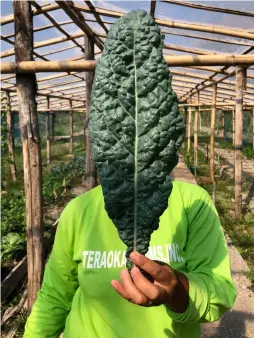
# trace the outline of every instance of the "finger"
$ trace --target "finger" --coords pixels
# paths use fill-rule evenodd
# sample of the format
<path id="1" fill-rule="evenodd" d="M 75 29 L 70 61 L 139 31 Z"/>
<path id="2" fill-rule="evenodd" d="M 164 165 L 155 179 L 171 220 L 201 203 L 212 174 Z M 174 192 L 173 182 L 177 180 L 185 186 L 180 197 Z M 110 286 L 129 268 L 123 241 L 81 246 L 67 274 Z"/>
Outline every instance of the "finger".
<path id="1" fill-rule="evenodd" d="M 111 283 L 112 286 L 119 295 L 129 301 L 132 300 L 129 297 L 129 296 L 125 290 L 123 286 L 120 282 L 116 280 L 112 280 Z"/>
<path id="2" fill-rule="evenodd" d="M 173 274 L 173 270 L 167 265 L 166 267 L 159 264 L 149 259 L 145 256 L 135 251 L 130 254 L 131 259 L 137 266 L 141 268 L 152 276 L 156 281 L 161 282 L 169 281 L 174 275 Z"/>
<path id="3" fill-rule="evenodd" d="M 134 284 L 127 270 L 122 270 L 121 275 L 121 276 L 123 287 L 125 291 L 128 295 L 132 302 L 138 305 L 140 305 L 147 306 L 149 302 L 149 299 L 139 290 L 137 288 Z"/>
<path id="4" fill-rule="evenodd" d="M 146 278 L 143 275 L 139 269 L 140 268 L 135 267 L 131 269 L 131 273 L 135 286 L 149 299 L 154 302 L 158 303 L 162 303 L 165 295 L 165 290 L 161 287 L 152 283 Z"/>

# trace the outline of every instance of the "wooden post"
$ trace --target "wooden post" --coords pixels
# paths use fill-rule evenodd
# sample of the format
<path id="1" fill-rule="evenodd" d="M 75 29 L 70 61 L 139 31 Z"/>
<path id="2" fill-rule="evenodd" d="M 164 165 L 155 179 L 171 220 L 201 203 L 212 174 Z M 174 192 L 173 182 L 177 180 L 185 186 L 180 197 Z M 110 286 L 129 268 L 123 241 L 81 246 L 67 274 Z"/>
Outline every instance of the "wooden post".
<path id="1" fill-rule="evenodd" d="M 254 148 L 254 106 L 253 108 L 253 113 L 252 118 L 252 122 L 253 136 L 253 150 Z"/>
<path id="2" fill-rule="evenodd" d="M 16 182 L 16 170 L 14 154 L 14 146 L 13 127 L 13 119 L 11 111 L 10 95 L 9 92 L 6 92 L 6 113 L 7 131 L 8 149 L 10 161 L 10 168 L 13 182 Z"/>
<path id="3" fill-rule="evenodd" d="M 232 111 L 232 142 L 234 146 L 235 144 L 235 108 L 233 108 Z"/>
<path id="4" fill-rule="evenodd" d="M 221 135 L 224 140 L 225 137 L 225 115 L 223 109 L 222 112 L 222 130 Z"/>
<path id="5" fill-rule="evenodd" d="M 70 137 L 69 150 L 70 154 L 73 154 L 73 113 L 72 109 L 73 103 L 72 105 L 72 100 L 70 100 L 70 104 L 69 119 L 70 133 Z"/>
<path id="6" fill-rule="evenodd" d="M 49 121 L 50 119 L 50 115 L 49 111 L 46 111 L 46 141 L 47 159 L 47 164 L 50 164 L 51 162 L 51 148 L 50 131 Z M 48 96 L 47 99 L 47 109 L 50 109 L 50 100 Z"/>
<path id="7" fill-rule="evenodd" d="M 51 142 L 55 141 L 54 140 L 55 132 L 55 112 L 53 111 L 51 111 L 51 115 L 52 113 L 51 118 L 52 116 L 51 123 Z"/>
<path id="8" fill-rule="evenodd" d="M 197 174 L 198 158 L 198 121 L 199 107 L 196 107 L 195 111 L 194 128 L 194 166 L 195 178 Z M 199 105 L 199 93 L 198 96 L 197 102 Z"/>
<path id="9" fill-rule="evenodd" d="M 246 70 L 237 66 L 236 71 L 236 100 L 235 119 L 236 123 L 235 124 L 235 152 L 234 150 L 235 156 L 235 210 L 236 218 L 240 219 L 242 211 L 242 139 L 243 135 L 242 131 L 243 113 L 243 92 L 246 82 Z"/>
<path id="10" fill-rule="evenodd" d="M 92 160 L 91 143 L 90 143 L 88 127 L 88 122 L 89 118 L 90 108 L 91 93 L 94 75 L 94 71 L 91 71 L 86 73 L 86 185 L 89 190 L 96 186 L 97 184 L 97 175 L 96 168 Z M 85 37 L 85 59 L 88 60 L 94 60 L 94 41 L 86 36 Z"/>
<path id="11" fill-rule="evenodd" d="M 214 140 L 215 124 L 216 106 L 217 87 L 217 86 L 216 82 L 213 86 L 213 97 L 212 104 L 211 121 L 211 125 L 210 144 L 210 177 L 213 183 L 215 182 L 214 177 Z"/>
<path id="12" fill-rule="evenodd" d="M 187 138 L 187 151 L 190 152 L 191 140 L 191 128 L 192 112 L 191 107 L 189 107 L 188 112 L 188 129 L 187 133 L 188 131 Z"/>
<path id="13" fill-rule="evenodd" d="M 42 168 L 40 140 L 38 121 L 36 106 L 36 79 L 35 74 L 17 74 L 16 78 L 17 90 L 17 95 L 20 109 L 19 112 L 20 128 L 21 132 L 23 153 L 24 183 L 26 206 L 27 247 L 28 269 L 28 300 L 27 304 L 28 312 L 30 312 L 37 295 L 37 291 L 40 289 L 43 273 L 44 262 L 43 245 L 43 217 L 42 194 Z M 30 1 L 19 1 L 15 0 L 13 3 L 15 34 L 15 46 L 16 62 L 29 61 L 33 61 L 33 19 Z"/>

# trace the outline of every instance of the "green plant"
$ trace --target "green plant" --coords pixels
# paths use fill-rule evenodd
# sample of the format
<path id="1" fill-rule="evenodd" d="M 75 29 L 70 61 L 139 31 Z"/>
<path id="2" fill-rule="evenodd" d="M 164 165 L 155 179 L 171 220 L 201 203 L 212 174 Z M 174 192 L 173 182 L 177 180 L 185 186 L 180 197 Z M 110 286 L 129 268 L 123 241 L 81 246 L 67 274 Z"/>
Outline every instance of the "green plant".
<path id="1" fill-rule="evenodd" d="M 117 227 L 120 238 L 127 246 L 127 265 L 130 269 L 129 253 L 134 249 L 144 254 L 148 251 L 151 233 L 158 228 L 159 218 L 168 205 L 168 199 L 172 189 L 172 183 L 168 174 L 174 168 L 178 161 L 177 151 L 183 141 L 185 129 L 182 116 L 178 112 L 177 98 L 171 87 L 171 76 L 163 56 L 163 38 L 160 29 L 149 14 L 142 10 L 129 12 L 117 21 L 110 29 L 102 57 L 98 61 L 93 86 L 89 126 L 91 139 L 93 144 L 93 159 L 96 163 L 104 195 L 105 207 L 109 216 Z"/>
<path id="2" fill-rule="evenodd" d="M 15 232 L 9 232 L 8 234 L 2 237 L 2 247 L 1 256 L 2 260 L 5 260 L 14 259 L 18 257 L 21 252 L 22 255 L 25 250 L 26 246 L 26 237 L 24 233 L 19 234 Z"/>

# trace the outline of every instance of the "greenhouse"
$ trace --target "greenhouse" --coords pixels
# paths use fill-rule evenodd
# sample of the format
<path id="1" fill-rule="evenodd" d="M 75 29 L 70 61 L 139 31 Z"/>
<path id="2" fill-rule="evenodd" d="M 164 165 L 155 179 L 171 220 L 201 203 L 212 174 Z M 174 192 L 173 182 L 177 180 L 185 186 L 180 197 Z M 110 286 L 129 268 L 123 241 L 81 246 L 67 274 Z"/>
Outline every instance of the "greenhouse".
<path id="1" fill-rule="evenodd" d="M 70 201 L 101 185 L 107 213 L 117 228 L 119 236 L 126 246 L 127 267 L 130 272 L 133 263 L 129 256 L 133 249 L 155 261 L 178 262 L 185 259 L 180 253 L 180 244 L 165 245 L 165 253 L 171 260 L 158 258 L 149 244 L 151 233 L 157 229 L 166 209 L 162 196 L 167 188 L 166 198 L 175 193 L 174 182 L 186 182 L 203 188 L 210 196 L 217 210 L 227 243 L 231 265 L 232 279 L 238 293 L 234 306 L 217 322 L 201 325 L 202 337 L 253 337 L 254 281 L 254 27 L 254 1 L 185 1 L 175 0 L 153 1 L 1 1 L 1 163 L 2 297 L 2 337 L 23 337 L 25 324 L 42 286 L 45 267 L 51 252 L 61 215 Z M 82 254 L 87 256 L 86 267 L 102 266 L 103 250 L 96 246 L 94 260 L 86 248 Z M 134 221 L 134 238 L 128 239 L 128 223 Z M 141 222 L 151 224 L 152 230 L 140 230 Z M 118 256 L 112 255 L 111 268 L 118 265 Z M 96 338 L 110 337 L 106 328 L 105 337 L 97 332 Z M 157 337 L 174 337 L 166 331 Z M 158 201 L 162 208 L 151 206 Z M 108 253 L 106 265 L 110 266 L 110 258 Z M 65 329 L 67 338 L 71 333 Z M 204 317 L 200 321 L 211 321 Z"/>

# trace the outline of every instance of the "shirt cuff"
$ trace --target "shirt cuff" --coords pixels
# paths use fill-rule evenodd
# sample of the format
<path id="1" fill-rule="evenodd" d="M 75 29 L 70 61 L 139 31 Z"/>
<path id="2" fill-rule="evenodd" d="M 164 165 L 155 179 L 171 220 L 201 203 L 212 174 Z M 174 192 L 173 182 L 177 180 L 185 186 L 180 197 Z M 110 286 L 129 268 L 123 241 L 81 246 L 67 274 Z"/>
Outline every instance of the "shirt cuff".
<path id="1" fill-rule="evenodd" d="M 174 321 L 182 323 L 189 323 L 200 322 L 202 317 L 206 314 L 208 305 L 209 304 L 208 299 L 208 294 L 206 286 L 202 278 L 195 274 L 188 273 L 184 273 L 189 282 L 189 303 L 186 310 L 182 313 L 177 313 L 167 308 L 167 313 Z"/>

